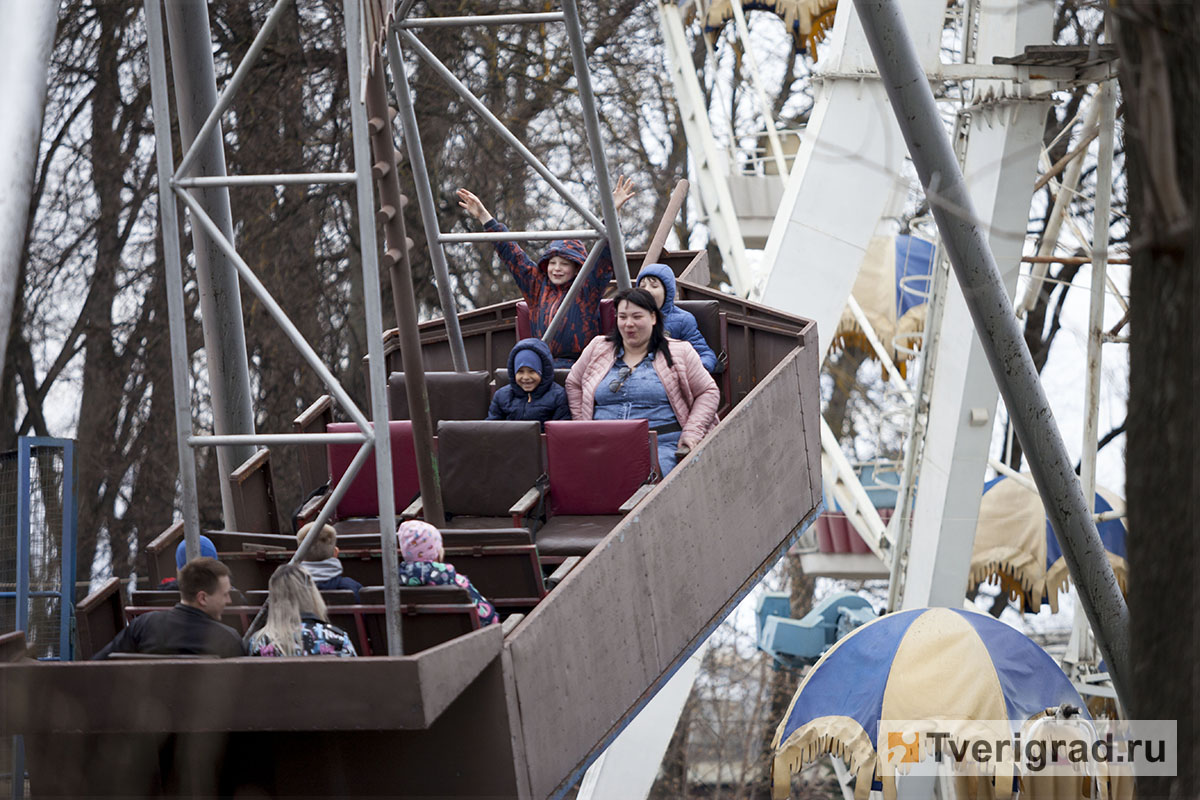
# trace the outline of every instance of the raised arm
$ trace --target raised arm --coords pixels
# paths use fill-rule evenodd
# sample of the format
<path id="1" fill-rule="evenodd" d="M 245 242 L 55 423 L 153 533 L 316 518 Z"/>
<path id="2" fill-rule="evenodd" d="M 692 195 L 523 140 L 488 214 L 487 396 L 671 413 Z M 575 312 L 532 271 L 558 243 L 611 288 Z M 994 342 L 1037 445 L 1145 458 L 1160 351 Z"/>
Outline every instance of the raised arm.
<path id="1" fill-rule="evenodd" d="M 493 218 L 491 214 L 476 195 L 464 188 L 459 188 L 456 193 L 459 201 L 460 207 L 464 209 L 482 224 Z"/>
<path id="2" fill-rule="evenodd" d="M 497 253 L 517 283 L 519 288 L 527 303 L 531 305 L 535 302 L 536 286 L 536 263 L 532 261 L 521 247 L 510 241 L 499 241 L 494 243 Z M 506 227 L 497 221 L 476 195 L 463 187 L 456 191 L 460 206 L 484 225 L 485 229 L 492 232 L 507 231 Z"/>

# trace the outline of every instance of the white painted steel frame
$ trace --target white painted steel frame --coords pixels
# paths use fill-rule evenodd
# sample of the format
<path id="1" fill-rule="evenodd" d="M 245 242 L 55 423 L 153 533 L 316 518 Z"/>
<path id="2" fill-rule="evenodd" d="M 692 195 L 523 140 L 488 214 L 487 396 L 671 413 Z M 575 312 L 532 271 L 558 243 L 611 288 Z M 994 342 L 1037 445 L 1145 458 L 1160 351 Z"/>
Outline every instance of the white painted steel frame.
<path id="1" fill-rule="evenodd" d="M 4 24 L 0 29 L 0 43 L 6 54 L 6 68 L 0 75 L 7 107 L 0 128 L 0 152 L 5 156 L 0 162 L 0 310 L 0 374 L 3 370 L 11 320 L 15 301 L 36 169 L 47 83 L 46 77 L 54 42 L 58 13 L 57 2 L 21 3 L 6 3 L 3 10 Z"/>
<path id="2" fill-rule="evenodd" d="M 721 254 L 723 268 L 729 277 L 735 293 L 745 297 L 752 289 L 752 276 L 740 227 L 727 180 L 729 165 L 726 156 L 717 148 L 708 119 L 703 93 L 693 66 L 679 8 L 674 2 L 657 2 L 661 33 L 666 51 L 669 70 L 692 162 L 692 169 L 698 189 L 697 198 L 712 240 Z"/>
<path id="3" fill-rule="evenodd" d="M 902 12 L 887 0 L 853 0 L 863 16 L 864 27 L 915 166 L 928 195 L 936 179 L 941 200 L 930 203 L 990 367 L 1010 411 L 1068 567 L 1107 662 L 1118 696 L 1128 698 L 1129 663 L 1129 613 L 1092 518 L 1092 502 L 1083 496 L 1014 314 L 993 255 L 976 216 L 962 173 L 941 125 L 932 92 L 927 84 Z"/>

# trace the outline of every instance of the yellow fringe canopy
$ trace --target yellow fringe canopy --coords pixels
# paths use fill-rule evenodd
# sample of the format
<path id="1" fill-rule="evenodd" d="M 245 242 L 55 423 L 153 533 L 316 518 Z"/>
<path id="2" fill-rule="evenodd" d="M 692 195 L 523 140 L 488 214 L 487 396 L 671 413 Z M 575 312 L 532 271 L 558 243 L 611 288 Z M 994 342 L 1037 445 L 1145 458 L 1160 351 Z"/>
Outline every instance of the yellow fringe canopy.
<path id="1" fill-rule="evenodd" d="M 824 40 L 833 23 L 838 0 L 751 0 L 742 4 L 742 9 L 768 11 L 782 18 L 794 39 L 796 52 L 807 52 L 816 60 L 815 44 Z M 714 46 L 721 29 L 733 16 L 732 0 L 717 0 L 707 7 L 703 21 L 705 35 Z"/>
<path id="2" fill-rule="evenodd" d="M 1012 479 L 1001 479 L 987 489 L 981 501 L 968 582 L 971 591 L 984 582 L 1000 586 L 1004 594 L 1022 611 L 1039 612 L 1043 601 L 1048 602 L 1053 613 L 1058 613 L 1058 593 L 1069 589 L 1069 575 L 1065 561 L 1055 552 L 1052 559 L 1048 553 L 1052 534 L 1047 524 L 1044 506 L 1037 492 Z M 1123 551 L 1124 527 L 1120 520 L 1110 520 L 1099 524 L 1101 535 L 1109 549 L 1107 554 L 1122 592 L 1126 592 L 1127 572 Z M 1104 487 L 1097 487 L 1097 495 L 1115 511 L 1123 514 L 1126 505 L 1122 499 Z M 1121 540 L 1121 546 L 1114 545 L 1117 538 Z"/>

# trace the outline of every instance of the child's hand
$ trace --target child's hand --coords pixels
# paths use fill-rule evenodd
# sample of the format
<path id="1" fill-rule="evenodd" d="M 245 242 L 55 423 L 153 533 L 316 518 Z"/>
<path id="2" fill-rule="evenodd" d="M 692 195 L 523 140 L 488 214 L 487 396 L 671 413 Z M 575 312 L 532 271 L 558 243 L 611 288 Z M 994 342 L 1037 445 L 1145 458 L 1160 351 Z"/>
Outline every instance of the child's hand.
<path id="1" fill-rule="evenodd" d="M 493 217 L 476 195 L 468 190 L 460 188 L 456 193 L 459 200 L 459 205 L 478 220 L 481 224 L 486 222 Z"/>
<path id="2" fill-rule="evenodd" d="M 615 208 L 618 212 L 622 207 L 637 191 L 633 184 L 632 180 L 626 176 L 618 176 L 612 194 Z"/>

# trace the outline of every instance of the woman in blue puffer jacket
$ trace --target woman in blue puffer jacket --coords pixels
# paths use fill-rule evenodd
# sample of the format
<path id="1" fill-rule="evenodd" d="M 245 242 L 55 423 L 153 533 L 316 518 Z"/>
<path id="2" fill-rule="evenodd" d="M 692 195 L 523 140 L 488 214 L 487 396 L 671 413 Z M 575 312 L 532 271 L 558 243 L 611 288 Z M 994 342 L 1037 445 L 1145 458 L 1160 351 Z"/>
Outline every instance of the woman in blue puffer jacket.
<path id="1" fill-rule="evenodd" d="M 640 288 L 647 290 L 655 299 L 662 314 L 665 332 L 669 337 L 689 342 L 695 349 L 705 369 L 712 374 L 717 367 L 717 357 L 709 346 L 698 328 L 695 316 L 685 310 L 675 306 L 676 290 L 675 276 L 670 268 L 664 264 L 657 263 L 646 265 L 638 274 L 636 284 Z"/>
<path id="2" fill-rule="evenodd" d="M 567 420 L 571 418 L 565 389 L 554 381 L 554 364 L 550 349 L 542 340 L 535 338 L 526 338 L 517 343 L 509 354 L 507 367 L 509 383 L 496 391 L 490 404 L 487 420 L 535 420 L 543 423 L 548 420 Z"/>

